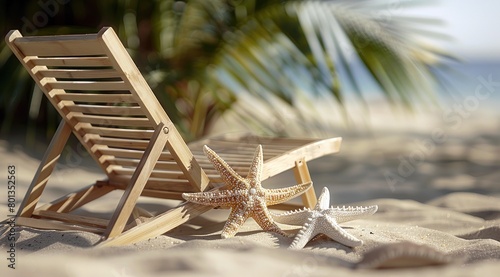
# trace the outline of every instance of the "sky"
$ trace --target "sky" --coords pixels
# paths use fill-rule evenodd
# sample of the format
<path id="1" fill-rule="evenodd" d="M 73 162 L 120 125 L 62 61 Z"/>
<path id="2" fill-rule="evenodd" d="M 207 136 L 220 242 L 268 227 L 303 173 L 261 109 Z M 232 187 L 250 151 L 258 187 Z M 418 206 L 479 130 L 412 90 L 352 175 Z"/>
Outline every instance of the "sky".
<path id="1" fill-rule="evenodd" d="M 467 60 L 500 60 L 500 1 L 496 0 L 439 0 L 435 3 L 422 8 L 411 7 L 411 14 L 427 16 L 437 18 L 444 21 L 444 25 L 437 28 L 441 31 L 451 36 L 453 40 L 444 44 L 447 50 L 456 55 Z"/>

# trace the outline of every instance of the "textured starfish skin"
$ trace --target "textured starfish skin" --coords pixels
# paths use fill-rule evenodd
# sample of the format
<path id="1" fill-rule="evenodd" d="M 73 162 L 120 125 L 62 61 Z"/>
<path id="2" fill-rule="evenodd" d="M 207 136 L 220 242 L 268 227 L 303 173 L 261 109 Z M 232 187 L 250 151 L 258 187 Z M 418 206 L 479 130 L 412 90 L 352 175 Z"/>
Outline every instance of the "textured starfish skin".
<path id="1" fill-rule="evenodd" d="M 328 189 L 325 187 L 318 199 L 318 203 L 313 210 L 306 208 L 300 210 L 292 211 L 276 215 L 272 215 L 275 221 L 279 223 L 294 225 L 301 225 L 303 226 L 296 236 L 289 248 L 296 249 L 302 248 L 313 238 L 319 234 L 324 234 L 336 241 L 350 247 L 353 247 L 362 245 L 362 241 L 343 230 L 338 224 L 344 222 L 361 218 L 373 214 L 377 211 L 378 206 L 359 207 L 329 207 L 330 197 Z"/>
<path id="2" fill-rule="evenodd" d="M 227 190 L 193 193 L 182 193 L 184 199 L 198 204 L 231 208 L 230 214 L 221 234 L 222 238 L 229 238 L 234 236 L 238 230 L 249 217 L 253 218 L 263 230 L 275 232 L 284 236 L 289 236 L 283 232 L 275 222 L 266 206 L 285 202 L 301 194 L 311 187 L 312 182 L 305 183 L 285 188 L 275 189 L 264 189 L 261 184 L 261 178 L 263 163 L 263 154 L 261 145 L 258 146 L 255 152 L 253 160 L 246 178 L 242 177 L 237 173 L 221 158 L 205 144 L 204 149 L 205 153 L 220 175 L 227 187 Z"/>

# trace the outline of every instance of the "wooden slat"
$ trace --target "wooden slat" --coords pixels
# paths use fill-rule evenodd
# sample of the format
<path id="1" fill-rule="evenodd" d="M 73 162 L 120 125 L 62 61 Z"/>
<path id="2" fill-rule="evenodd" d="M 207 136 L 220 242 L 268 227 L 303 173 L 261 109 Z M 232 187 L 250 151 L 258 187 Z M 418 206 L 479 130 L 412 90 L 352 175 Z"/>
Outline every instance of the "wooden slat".
<path id="1" fill-rule="evenodd" d="M 185 177 L 183 173 L 178 171 L 162 171 L 154 169 L 151 174 L 151 178 L 170 179 L 174 180 L 179 179 L 185 179 Z M 135 167 L 134 169 L 130 168 L 115 168 L 112 172 L 118 175 L 127 175 L 131 176 L 135 171 Z"/>
<path id="2" fill-rule="evenodd" d="M 68 118 L 73 118 L 81 122 L 94 124 L 101 125 L 129 126 L 136 127 L 151 127 L 151 122 L 146 118 L 121 117 L 104 116 L 96 115 L 84 115 L 78 114 L 74 115 L 69 113 Z"/>
<path id="3" fill-rule="evenodd" d="M 15 45 L 21 50 L 24 55 L 29 56 L 89 56 L 104 55 L 105 52 L 96 35 L 92 34 L 93 35 L 78 35 L 56 36 L 44 36 L 22 37 L 15 40 Z"/>
<path id="4" fill-rule="evenodd" d="M 192 143 L 189 146 L 195 155 L 204 155 L 203 150 L 202 152 L 203 145 L 207 145 L 221 156 L 224 155 L 227 157 L 244 158 L 248 156 L 252 157 L 256 147 L 258 144 L 262 144 L 265 160 L 274 156 L 279 155 L 291 150 L 316 141 L 315 139 L 302 139 L 280 138 L 270 138 L 250 136 L 238 136 L 234 139 L 231 135 L 231 139 L 219 138 L 212 139 L 212 138 Z"/>
<path id="5" fill-rule="evenodd" d="M 209 139 L 206 144 L 210 146 L 214 151 L 218 148 L 224 149 L 225 148 L 229 148 L 242 151 L 253 150 L 253 152 L 259 143 L 264 149 L 267 147 L 272 149 L 275 144 L 278 148 L 283 147 L 287 148 L 300 146 L 300 144 L 291 143 L 289 144 L 285 141 L 278 143 L 269 143 L 249 142 L 231 141 L 215 140 Z"/>
<path id="6" fill-rule="evenodd" d="M 99 234 L 103 233 L 105 229 L 95 227 L 81 226 L 70 224 L 54 221 L 50 221 L 43 219 L 30 218 L 22 217 L 16 217 L 16 225 L 22 226 L 26 226 L 35 228 L 39 229 L 58 230 L 84 231 Z"/>
<path id="7" fill-rule="evenodd" d="M 305 138 L 289 138 L 269 137 L 265 137 L 257 136 L 249 134 L 229 134 L 218 137 L 214 137 L 204 140 L 203 143 L 206 144 L 209 142 L 214 143 L 218 143 L 218 142 L 222 143 L 249 144 L 257 144 L 266 145 L 270 144 L 271 145 L 275 144 L 290 145 L 299 146 L 317 141 L 317 139 Z"/>
<path id="8" fill-rule="evenodd" d="M 94 70 L 94 69 L 90 70 L 88 69 L 84 70 L 80 69 L 45 69 L 43 70 L 38 70 L 36 73 L 40 74 L 45 77 L 61 78 L 74 79 L 95 79 L 114 78 L 118 78 L 121 76 L 115 70 L 111 69 Z"/>
<path id="9" fill-rule="evenodd" d="M 169 179 L 153 178 L 149 178 L 151 179 L 147 181 L 146 188 L 156 190 L 162 191 L 179 192 L 197 192 L 197 190 L 190 184 L 188 180 L 184 179 Z"/>
<path id="10" fill-rule="evenodd" d="M 228 146 L 221 148 L 216 146 L 212 147 L 211 147 L 215 152 L 220 153 L 223 155 L 231 156 L 235 157 L 240 156 L 246 157 L 248 156 L 253 157 L 255 150 L 257 146 L 255 145 L 251 145 L 251 147 L 228 147 Z M 283 149 L 277 149 L 266 146 L 263 145 L 263 151 L 264 157 L 273 156 L 281 154 L 294 148 L 296 147 L 287 147 Z"/>
<path id="11" fill-rule="evenodd" d="M 215 152 L 229 164 L 233 163 L 238 164 L 247 163 L 251 163 L 253 159 L 253 154 L 255 153 L 233 155 L 228 155 L 228 153 L 232 150 L 228 149 L 224 151 Z M 203 154 L 195 154 L 194 157 L 201 163 L 210 163 L 207 157 Z M 264 157 L 264 162 L 266 159 L 266 157 Z M 270 155 L 273 157 L 276 155 Z"/>
<path id="12" fill-rule="evenodd" d="M 109 67 L 113 65 L 108 57 L 68 57 L 46 58 L 41 58 L 34 56 L 33 57 L 29 57 L 29 61 L 34 65 L 38 66 L 73 67 Z"/>
<path id="13" fill-rule="evenodd" d="M 101 145 L 105 145 L 109 147 L 125 148 L 132 149 L 139 149 L 144 150 L 148 146 L 149 142 L 148 140 L 142 140 L 126 139 L 112 138 L 108 138 L 102 137 L 104 138 L 94 139 L 91 140 L 93 144 Z"/>
<path id="14" fill-rule="evenodd" d="M 165 191 L 150 189 L 146 188 L 142 191 L 141 196 L 153 197 L 156 198 L 169 199 L 185 201 L 182 196 L 182 193 L 188 191 L 179 192 Z"/>
<path id="15" fill-rule="evenodd" d="M 187 180 L 183 179 L 166 179 L 152 178 L 152 177 L 147 180 L 145 188 L 152 190 L 168 192 L 197 192 L 193 186 Z M 112 181 L 115 188 L 120 189 L 125 189 L 130 182 L 130 176 L 116 175 L 109 181 Z"/>
<path id="16" fill-rule="evenodd" d="M 128 167 L 134 167 L 138 166 L 139 160 L 140 159 L 134 159 L 114 158 L 107 158 L 105 161 L 113 165 L 118 165 Z M 158 161 L 156 165 L 155 164 L 155 169 L 174 171 L 176 171 L 180 170 L 178 165 L 174 162 L 172 162 Z"/>
<path id="17" fill-rule="evenodd" d="M 94 152 L 99 152 L 101 155 L 106 156 L 120 157 L 125 158 L 129 158 L 140 159 L 144 155 L 144 151 L 138 150 L 127 149 L 115 148 L 110 148 L 101 146 L 97 146 L 95 147 L 94 148 Z"/>
<path id="18" fill-rule="evenodd" d="M 93 105 L 80 105 L 72 103 L 63 106 L 71 112 L 79 112 L 87 114 L 106 115 L 120 115 L 125 116 L 140 115 L 144 115 L 141 107 L 137 106 L 115 106 Z"/>
<path id="19" fill-rule="evenodd" d="M 43 218 L 51 219 L 73 224 L 77 224 L 96 227 L 104 228 L 108 226 L 109 220 L 91 217 L 65 213 L 60 213 L 52 211 L 35 211 L 33 215 Z"/>
<path id="20" fill-rule="evenodd" d="M 144 151 L 139 150 L 125 149 L 113 148 L 101 147 L 97 147 L 96 146 L 95 151 L 99 151 L 102 155 L 106 155 L 125 158 L 132 158 L 139 159 L 143 157 Z M 162 161 L 174 161 L 172 155 L 168 152 L 165 151 L 160 154 L 160 156 L 159 160 Z"/>
<path id="21" fill-rule="evenodd" d="M 134 96 L 130 94 L 106 94 L 74 93 L 59 93 L 54 96 L 60 100 L 65 100 L 77 102 L 100 103 L 136 103 Z"/>
<path id="22" fill-rule="evenodd" d="M 303 146 L 285 153 L 284 154 L 268 160 L 264 164 L 264 168 L 262 174 L 262 179 L 266 179 L 276 175 L 295 166 L 295 161 L 298 161 L 302 159 L 306 162 L 326 155 L 336 153 L 340 151 L 340 147 L 342 139 L 339 137 L 314 142 Z"/>
<path id="23" fill-rule="evenodd" d="M 124 138 L 141 139 L 147 139 L 151 138 L 153 131 L 151 130 L 126 129 L 98 127 L 93 126 L 91 127 L 82 127 L 83 131 L 88 134 L 95 134 L 108 137 Z"/>
<path id="24" fill-rule="evenodd" d="M 115 91 L 128 90 L 128 86 L 122 81 L 107 81 L 103 82 L 91 81 L 58 81 L 56 82 L 47 82 L 48 86 L 53 89 L 75 90 L 84 91 Z"/>
<path id="25" fill-rule="evenodd" d="M 257 145 L 252 145 L 244 146 L 244 144 L 225 145 L 225 146 L 211 144 L 207 144 L 211 149 L 215 151 L 218 155 L 222 157 L 223 155 L 227 157 L 244 158 L 248 157 L 252 158 L 255 152 Z M 293 149 L 297 147 L 291 146 L 283 146 L 274 148 L 269 146 L 263 146 L 264 159 L 268 158 L 272 156 L 278 155 Z M 192 154 L 199 155 L 205 155 L 201 150 L 195 150 Z"/>

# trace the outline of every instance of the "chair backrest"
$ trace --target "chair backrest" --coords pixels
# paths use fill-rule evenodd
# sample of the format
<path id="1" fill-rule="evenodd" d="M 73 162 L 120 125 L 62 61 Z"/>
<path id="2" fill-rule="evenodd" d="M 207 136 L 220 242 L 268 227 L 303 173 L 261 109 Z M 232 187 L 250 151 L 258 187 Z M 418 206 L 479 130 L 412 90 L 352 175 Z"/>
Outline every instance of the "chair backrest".
<path id="1" fill-rule="evenodd" d="M 15 29 L 6 36 L 6 42 L 62 117 L 73 129 L 74 134 L 106 173 L 112 184 L 127 186 L 154 132 L 161 125 L 169 136 L 165 147 L 146 186 L 150 189 L 176 192 L 203 191 L 209 183 L 209 179 L 194 158 L 191 152 L 160 104 L 112 28 L 103 28 L 99 33 L 86 35 L 71 35 L 24 37 Z"/>

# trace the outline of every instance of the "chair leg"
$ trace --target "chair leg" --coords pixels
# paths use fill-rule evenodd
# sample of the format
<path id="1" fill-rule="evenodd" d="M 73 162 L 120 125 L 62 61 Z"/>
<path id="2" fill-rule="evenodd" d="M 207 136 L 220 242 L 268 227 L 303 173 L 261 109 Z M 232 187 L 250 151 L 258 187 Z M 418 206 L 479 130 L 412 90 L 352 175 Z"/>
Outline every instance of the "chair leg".
<path id="1" fill-rule="evenodd" d="M 63 120 L 62 120 L 43 158 L 31 184 L 21 205 L 19 210 L 18 217 L 31 217 L 32 214 L 38 202 L 52 172 L 72 131 L 70 126 Z"/>
<path id="2" fill-rule="evenodd" d="M 130 181 L 110 221 L 110 223 L 104 235 L 108 239 L 115 237 L 121 234 L 124 229 L 128 219 L 130 217 L 138 199 L 142 192 L 165 146 L 169 136 L 163 131 L 164 124 L 157 125 L 157 127 Z"/>
<path id="3" fill-rule="evenodd" d="M 311 178 L 306 161 L 303 159 L 296 161 L 294 169 L 294 175 L 298 183 L 302 183 L 311 182 Z M 316 206 L 317 199 L 314 188 L 314 186 L 312 186 L 300 197 L 302 197 L 302 201 L 305 207 L 314 208 L 315 204 Z"/>
<path id="4" fill-rule="evenodd" d="M 185 202 L 177 207 L 169 210 L 163 213 L 153 217 L 146 222 L 143 223 L 122 233 L 117 236 L 104 241 L 99 244 L 98 247 L 116 246 L 133 243 L 158 236 L 182 224 L 195 217 L 212 209 L 214 207 Z"/>

